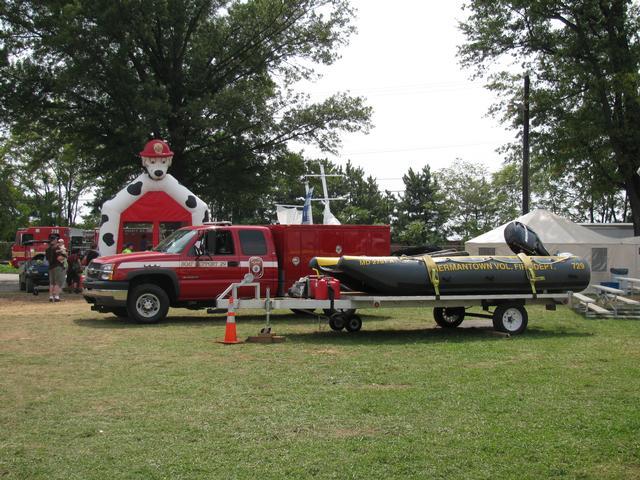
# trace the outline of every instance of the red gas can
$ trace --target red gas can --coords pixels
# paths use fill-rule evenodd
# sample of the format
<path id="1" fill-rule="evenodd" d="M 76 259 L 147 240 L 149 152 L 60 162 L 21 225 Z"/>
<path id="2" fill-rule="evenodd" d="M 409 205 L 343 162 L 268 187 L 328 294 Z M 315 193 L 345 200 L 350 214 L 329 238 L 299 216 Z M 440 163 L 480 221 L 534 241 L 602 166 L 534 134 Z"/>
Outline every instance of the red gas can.
<path id="1" fill-rule="evenodd" d="M 340 297 L 340 283 L 337 279 L 329 277 L 328 279 L 327 277 L 328 289 L 332 289 L 333 293 L 333 298 L 335 299 L 339 299 Z"/>
<path id="2" fill-rule="evenodd" d="M 322 277 L 310 277 L 309 289 L 309 293 L 310 297 L 316 299 L 320 300 L 324 300 L 328 299 L 328 283 L 326 279 Z"/>

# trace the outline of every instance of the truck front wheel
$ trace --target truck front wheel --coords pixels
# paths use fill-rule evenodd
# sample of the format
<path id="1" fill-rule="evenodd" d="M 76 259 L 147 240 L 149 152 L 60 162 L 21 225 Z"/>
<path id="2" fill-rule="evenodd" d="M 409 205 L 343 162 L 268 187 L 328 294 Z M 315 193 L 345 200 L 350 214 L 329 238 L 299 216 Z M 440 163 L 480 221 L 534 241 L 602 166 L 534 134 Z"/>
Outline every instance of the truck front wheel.
<path id="1" fill-rule="evenodd" d="M 159 286 L 152 284 L 142 284 L 133 288 L 127 299 L 127 309 L 130 318 L 140 323 L 150 324 L 159 322 L 166 317 L 169 307 L 169 298 L 166 292 Z"/>

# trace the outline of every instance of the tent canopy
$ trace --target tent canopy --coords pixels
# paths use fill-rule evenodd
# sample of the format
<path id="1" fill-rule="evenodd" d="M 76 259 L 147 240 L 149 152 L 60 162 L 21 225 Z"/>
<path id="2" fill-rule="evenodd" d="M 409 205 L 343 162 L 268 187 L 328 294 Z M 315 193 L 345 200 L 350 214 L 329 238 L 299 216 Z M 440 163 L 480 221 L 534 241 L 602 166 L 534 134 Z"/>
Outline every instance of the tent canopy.
<path id="1" fill-rule="evenodd" d="M 544 244 L 621 244 L 620 239 L 612 238 L 599 234 L 546 210 L 537 209 L 516 219 L 518 221 L 528 226 L 534 230 Z M 504 230 L 508 222 L 465 243 L 469 244 L 505 244 L 504 235 Z"/>

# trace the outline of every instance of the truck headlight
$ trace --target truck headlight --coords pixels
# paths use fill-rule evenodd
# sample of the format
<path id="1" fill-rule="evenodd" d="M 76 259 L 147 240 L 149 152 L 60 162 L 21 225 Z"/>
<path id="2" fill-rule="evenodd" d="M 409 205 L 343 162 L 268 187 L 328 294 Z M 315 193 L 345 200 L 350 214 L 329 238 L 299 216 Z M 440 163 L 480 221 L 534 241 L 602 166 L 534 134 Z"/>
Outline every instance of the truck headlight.
<path id="1" fill-rule="evenodd" d="M 111 280 L 113 275 L 114 265 L 112 264 L 102 264 L 100 268 L 99 278 L 102 280 Z"/>

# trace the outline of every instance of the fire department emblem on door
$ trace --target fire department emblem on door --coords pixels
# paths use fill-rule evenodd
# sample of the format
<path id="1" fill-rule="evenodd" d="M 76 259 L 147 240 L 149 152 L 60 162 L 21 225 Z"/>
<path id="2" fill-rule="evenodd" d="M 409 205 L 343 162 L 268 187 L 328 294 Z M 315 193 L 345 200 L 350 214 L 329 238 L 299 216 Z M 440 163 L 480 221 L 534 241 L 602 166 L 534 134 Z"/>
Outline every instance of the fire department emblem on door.
<path id="1" fill-rule="evenodd" d="M 251 273 L 253 274 L 254 278 L 261 278 L 264 273 L 264 266 L 263 261 L 261 257 L 249 257 L 249 268 Z"/>

